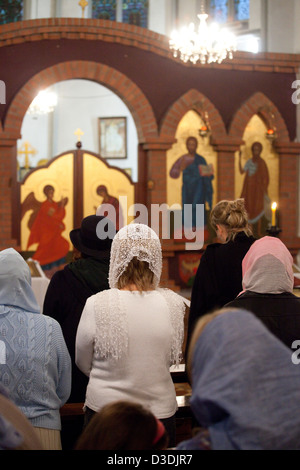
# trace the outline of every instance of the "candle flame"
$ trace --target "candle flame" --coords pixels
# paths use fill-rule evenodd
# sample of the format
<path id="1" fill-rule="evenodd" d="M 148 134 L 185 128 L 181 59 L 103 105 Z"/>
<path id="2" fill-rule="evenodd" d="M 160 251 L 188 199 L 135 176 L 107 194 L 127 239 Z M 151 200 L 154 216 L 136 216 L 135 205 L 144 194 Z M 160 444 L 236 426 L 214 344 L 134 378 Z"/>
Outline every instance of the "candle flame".
<path id="1" fill-rule="evenodd" d="M 272 206 L 272 210 L 276 210 L 277 206 L 277 203 L 275 202 L 273 202 L 271 208 Z"/>

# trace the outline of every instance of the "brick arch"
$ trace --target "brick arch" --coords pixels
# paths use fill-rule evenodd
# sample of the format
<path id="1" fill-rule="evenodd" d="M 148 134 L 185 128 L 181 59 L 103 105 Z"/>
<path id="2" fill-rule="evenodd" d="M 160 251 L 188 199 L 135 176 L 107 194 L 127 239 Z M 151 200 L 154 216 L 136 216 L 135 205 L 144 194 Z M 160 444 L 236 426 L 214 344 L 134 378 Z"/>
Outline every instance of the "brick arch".
<path id="1" fill-rule="evenodd" d="M 200 116 L 203 111 L 207 111 L 212 134 L 213 135 L 224 136 L 226 133 L 225 126 L 221 116 L 216 108 L 207 97 L 195 89 L 191 89 L 179 98 L 169 109 L 163 119 L 160 132 L 160 136 L 165 136 L 174 137 L 178 124 L 185 114 L 190 110 L 196 111 Z"/>
<path id="2" fill-rule="evenodd" d="M 20 134 L 23 118 L 30 104 L 40 89 L 48 87 L 60 81 L 72 79 L 87 79 L 98 83 L 107 87 L 119 96 L 128 107 L 132 115 L 136 125 L 139 142 L 143 142 L 157 137 L 157 124 L 152 107 L 143 93 L 137 85 L 122 73 L 108 66 L 94 62 L 86 61 L 67 61 L 45 69 L 34 76 L 26 83 L 16 95 L 12 102 L 7 113 L 4 126 L 4 130 L 6 134 L 14 136 Z"/>
<path id="3" fill-rule="evenodd" d="M 265 110 L 269 109 L 274 116 L 273 124 L 276 126 L 278 137 L 277 141 L 282 141 L 286 142 L 290 140 L 286 125 L 279 111 L 272 101 L 267 98 L 263 93 L 257 92 L 250 97 L 240 108 L 235 114 L 232 120 L 229 130 L 229 135 L 232 137 L 239 137 L 242 139 L 245 129 L 250 119 L 257 113 L 263 120 L 268 127 L 271 124 L 270 119 L 270 113 Z"/>

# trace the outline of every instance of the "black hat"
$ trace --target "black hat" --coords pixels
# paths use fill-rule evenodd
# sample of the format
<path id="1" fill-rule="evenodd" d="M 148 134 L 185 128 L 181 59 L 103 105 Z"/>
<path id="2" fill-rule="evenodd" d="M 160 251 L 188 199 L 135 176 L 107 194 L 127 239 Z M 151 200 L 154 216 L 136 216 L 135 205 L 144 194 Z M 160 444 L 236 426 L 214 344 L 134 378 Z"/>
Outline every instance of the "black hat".
<path id="1" fill-rule="evenodd" d="M 90 215 L 82 220 L 80 229 L 75 229 L 70 232 L 70 239 L 77 250 L 86 255 L 99 259 L 105 258 L 110 256 L 110 251 L 113 237 L 116 231 L 114 226 L 112 223 L 107 217 L 94 215 Z M 98 234 L 97 232 L 97 227 L 100 221 L 103 221 L 98 228 Z"/>

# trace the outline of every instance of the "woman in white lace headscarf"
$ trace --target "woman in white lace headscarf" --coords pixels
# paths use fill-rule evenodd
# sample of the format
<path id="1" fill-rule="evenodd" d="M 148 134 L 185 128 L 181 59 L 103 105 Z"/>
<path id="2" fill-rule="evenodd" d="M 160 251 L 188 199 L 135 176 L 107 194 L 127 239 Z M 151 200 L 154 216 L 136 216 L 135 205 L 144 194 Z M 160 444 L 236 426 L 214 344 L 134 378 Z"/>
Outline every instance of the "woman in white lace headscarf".
<path id="1" fill-rule="evenodd" d="M 175 415 L 177 408 L 175 391 L 169 369 L 170 365 L 180 363 L 183 344 L 185 303 L 183 298 L 169 289 L 158 288 L 162 267 L 162 255 L 160 242 L 155 232 L 146 225 L 133 223 L 122 228 L 113 239 L 110 258 L 109 279 L 110 289 L 92 296 L 86 302 L 77 331 L 76 344 L 76 364 L 89 378 L 85 403 L 85 415 L 88 421 L 91 416 L 109 402 L 120 400 L 128 400 L 139 403 L 146 407 L 159 419 L 163 422 L 169 434 L 171 447 L 175 445 Z"/>

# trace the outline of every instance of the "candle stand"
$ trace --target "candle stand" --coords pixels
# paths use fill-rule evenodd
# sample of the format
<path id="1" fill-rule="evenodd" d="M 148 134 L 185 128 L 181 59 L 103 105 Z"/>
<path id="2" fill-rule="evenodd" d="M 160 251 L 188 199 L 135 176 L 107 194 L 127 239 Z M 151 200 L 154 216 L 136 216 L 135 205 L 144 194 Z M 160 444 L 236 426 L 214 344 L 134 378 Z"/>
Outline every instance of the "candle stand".
<path id="1" fill-rule="evenodd" d="M 269 236 L 278 237 L 279 233 L 283 230 L 276 226 L 271 225 L 273 226 L 271 226 L 267 229 L 266 230 L 266 231 Z"/>

